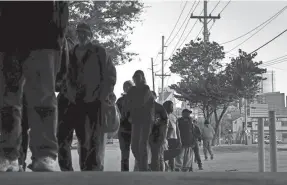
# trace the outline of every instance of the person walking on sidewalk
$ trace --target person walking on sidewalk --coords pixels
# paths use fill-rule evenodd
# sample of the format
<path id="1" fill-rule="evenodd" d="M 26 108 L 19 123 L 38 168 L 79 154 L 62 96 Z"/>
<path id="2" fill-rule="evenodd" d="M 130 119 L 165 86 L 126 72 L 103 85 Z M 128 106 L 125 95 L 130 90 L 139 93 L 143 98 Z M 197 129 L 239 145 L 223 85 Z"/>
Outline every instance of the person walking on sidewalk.
<path id="1" fill-rule="evenodd" d="M 65 35 L 65 29 L 67 28 L 69 15 L 68 6 L 68 2 L 60 1 L 51 1 L 39 2 L 33 1 L 29 2 L 21 1 L 4 1 L 0 3 L 0 23 L 1 27 L 0 32 L 0 60 L 5 86 L 3 100 L 3 105 L 0 110 L 2 126 L 0 140 L 0 171 L 4 172 L 9 171 L 19 171 L 19 166 L 18 161 L 21 142 L 21 124 L 22 102 L 23 93 L 26 94 L 28 118 L 30 129 L 30 144 L 34 150 L 32 151 L 33 159 L 32 163 L 33 171 L 55 171 L 57 154 L 58 149 L 56 133 L 57 121 L 57 102 L 55 92 L 55 80 L 60 64 L 60 54 L 61 43 Z"/>
<path id="2" fill-rule="evenodd" d="M 121 153 L 121 171 L 129 171 L 129 160 L 130 156 L 131 138 L 131 130 L 132 128 L 131 123 L 129 120 L 130 113 L 126 111 L 127 109 L 127 97 L 126 95 L 129 90 L 133 85 L 134 84 L 130 81 L 126 81 L 123 85 L 124 94 L 123 92 L 122 97 L 119 98 L 116 103 L 118 107 L 121 114 L 120 128 L 119 129 L 118 134 L 119 142 Z"/>
<path id="3" fill-rule="evenodd" d="M 162 105 L 156 102 L 155 103 L 155 120 L 150 137 L 150 142 L 149 140 L 151 155 L 151 163 L 150 168 L 151 166 L 151 171 L 164 171 L 165 166 L 164 159 L 164 147 L 166 139 L 167 130 L 168 118 L 166 111 Z M 152 92 L 154 96 L 154 99 L 157 99 L 157 95 L 153 90 Z"/>
<path id="4" fill-rule="evenodd" d="M 110 57 L 102 46 L 92 43 L 93 33 L 90 26 L 85 23 L 79 23 L 77 26 L 77 34 L 79 42 L 72 50 L 70 56 L 66 86 L 62 92 L 58 95 L 59 107 L 59 124 L 57 136 L 58 138 L 59 152 L 58 150 L 59 156 L 58 160 L 61 171 L 73 171 L 71 153 L 70 147 L 73 139 L 73 134 L 74 130 L 79 141 L 80 149 L 79 159 L 81 171 L 103 171 L 104 165 L 104 155 L 107 135 L 103 130 L 100 120 L 102 112 L 102 103 L 108 100 L 110 94 L 113 93 L 114 87 L 116 83 L 116 69 Z"/>
<path id="5" fill-rule="evenodd" d="M 130 120 L 132 124 L 132 135 L 131 146 L 132 152 L 138 165 L 139 171 L 149 171 L 148 164 L 148 148 L 149 138 L 151 133 L 151 129 L 154 122 L 154 111 L 155 107 L 154 104 L 155 102 L 153 94 L 152 94 L 148 85 L 146 85 L 146 80 L 143 71 L 137 70 L 133 76 L 133 80 L 135 84 L 127 93 L 128 107 L 128 112 L 130 112 Z"/>
<path id="6" fill-rule="evenodd" d="M 207 151 L 210 155 L 211 160 L 213 160 L 214 157 L 211 144 L 212 144 L 212 140 L 215 134 L 215 132 L 213 128 L 208 121 L 209 120 L 205 120 L 203 130 L 202 128 L 203 145 L 203 150 L 205 158 L 205 160 L 208 160 Z"/>
<path id="7" fill-rule="evenodd" d="M 168 115 L 168 129 L 167 133 L 168 149 L 171 150 L 181 148 L 182 144 L 181 141 L 180 132 L 178 128 L 178 123 L 177 118 L 173 113 L 174 109 L 173 108 L 174 105 L 172 101 L 167 101 L 163 103 L 163 105 Z M 176 170 L 175 169 L 175 159 L 173 158 L 168 161 L 169 170 L 172 171 Z"/>
<path id="8" fill-rule="evenodd" d="M 196 120 L 193 120 L 193 124 L 195 132 L 196 133 L 194 133 L 197 140 L 197 142 L 195 142 L 195 144 L 193 148 L 194 154 L 195 161 L 194 159 L 194 161 L 198 164 L 198 168 L 199 170 L 203 170 L 201 158 L 199 151 L 199 142 L 201 142 L 201 132 L 197 124 L 196 125 Z"/>

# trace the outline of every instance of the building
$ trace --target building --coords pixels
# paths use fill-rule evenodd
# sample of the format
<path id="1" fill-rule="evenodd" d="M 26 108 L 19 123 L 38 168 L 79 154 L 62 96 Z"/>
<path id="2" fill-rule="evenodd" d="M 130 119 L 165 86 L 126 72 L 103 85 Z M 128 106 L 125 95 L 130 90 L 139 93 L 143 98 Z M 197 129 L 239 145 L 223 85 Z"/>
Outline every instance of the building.
<path id="1" fill-rule="evenodd" d="M 275 73 L 272 69 L 272 71 L 267 71 L 266 73 L 262 74 L 262 77 L 267 79 L 265 80 L 263 80 L 260 85 L 261 87 L 261 93 L 264 93 L 275 92 Z"/>

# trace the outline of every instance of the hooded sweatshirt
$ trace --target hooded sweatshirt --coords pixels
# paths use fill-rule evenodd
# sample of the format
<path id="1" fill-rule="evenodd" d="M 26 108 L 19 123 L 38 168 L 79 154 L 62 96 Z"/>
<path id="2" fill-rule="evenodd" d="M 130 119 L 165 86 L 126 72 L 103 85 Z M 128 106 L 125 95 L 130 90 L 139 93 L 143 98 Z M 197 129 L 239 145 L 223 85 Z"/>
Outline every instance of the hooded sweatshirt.
<path id="1" fill-rule="evenodd" d="M 122 94 L 124 95 L 118 99 L 116 103 L 118 107 L 121 114 L 120 130 L 118 131 L 123 132 L 131 132 L 131 123 L 129 121 L 130 114 L 131 113 L 127 112 L 127 96 L 126 94 Z"/>

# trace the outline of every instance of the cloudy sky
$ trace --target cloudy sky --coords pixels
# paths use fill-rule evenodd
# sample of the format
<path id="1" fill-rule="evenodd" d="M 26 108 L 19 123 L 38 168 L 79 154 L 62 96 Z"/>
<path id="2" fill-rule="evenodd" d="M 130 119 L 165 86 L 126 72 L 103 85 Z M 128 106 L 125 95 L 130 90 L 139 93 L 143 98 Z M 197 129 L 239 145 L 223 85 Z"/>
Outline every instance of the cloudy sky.
<path id="1" fill-rule="evenodd" d="M 183 31 L 187 22 L 185 22 L 181 30 L 176 34 L 192 8 L 194 1 L 188 1 L 184 10 L 183 9 L 186 1 L 144 1 L 146 6 L 149 6 L 142 15 L 143 23 L 137 24 L 133 34 L 129 37 L 132 43 L 128 50 L 139 53 L 139 59 L 127 64 L 117 66 L 118 78 L 117 84 L 115 88 L 115 93 L 119 98 L 122 91 L 122 85 L 125 80 L 130 80 L 135 70 L 141 69 L 145 72 L 148 84 L 152 89 L 152 75 L 149 69 L 151 66 L 151 57 L 155 58 L 161 47 L 161 37 L 164 35 L 166 39 L 170 34 L 182 10 L 182 15 L 176 28 L 170 39 L 171 43 L 167 42 L 168 46 L 164 57 L 168 59 L 175 47 L 188 42 L 192 39 L 195 39 L 202 27 L 202 25 L 199 21 L 191 31 L 196 19 L 191 19 L 184 33 Z M 232 1 L 221 14 L 221 19 L 217 20 L 211 30 L 210 40 L 220 43 L 232 40 L 248 32 L 271 17 L 287 5 L 287 1 Z M 287 10 L 286 10 L 263 29 L 256 34 L 243 44 L 229 53 L 226 57 L 227 59 L 223 62 L 229 62 L 228 58 L 237 52 L 240 47 L 247 52 L 251 52 L 267 42 L 287 28 L 286 19 L 287 21 Z M 287 54 L 287 32 L 279 38 L 258 51 L 258 55 L 256 60 L 268 61 Z M 287 61 L 271 66 L 267 68 L 275 71 L 276 85 L 276 90 L 287 94 L 287 87 L 286 83 L 287 75 Z M 224 45 L 225 51 L 229 51 L 236 46 L 241 43 L 258 30 L 256 30 L 242 38 Z M 228 1 L 221 1 L 212 14 L 217 15 L 224 8 Z M 177 76 L 173 75 L 165 79 L 165 86 L 176 82 L 180 80 Z M 208 15 L 212 10 L 217 5 L 218 1 L 210 0 L 208 3 Z M 161 57 L 160 54 L 155 62 L 155 71 L 161 72 Z M 194 15 L 199 15 L 203 8 L 203 2 L 202 0 L 194 12 Z M 156 89 L 161 86 L 160 78 L 156 77 L 155 80 Z M 168 73 L 169 62 L 166 63 L 165 72 Z M 210 21 L 209 27 L 213 24 Z M 183 37 L 179 40 L 182 33 Z M 190 35 L 187 34 L 191 30 Z M 202 39 L 202 34 L 199 35 Z"/>

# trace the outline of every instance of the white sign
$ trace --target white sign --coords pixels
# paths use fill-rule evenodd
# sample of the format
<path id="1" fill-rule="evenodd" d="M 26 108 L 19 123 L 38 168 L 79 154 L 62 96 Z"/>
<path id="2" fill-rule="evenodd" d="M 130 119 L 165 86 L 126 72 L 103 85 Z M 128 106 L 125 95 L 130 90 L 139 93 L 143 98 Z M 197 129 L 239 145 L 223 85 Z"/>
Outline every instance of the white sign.
<path id="1" fill-rule="evenodd" d="M 267 118 L 269 117 L 268 112 L 268 104 L 250 104 L 250 117 L 253 118 Z"/>

